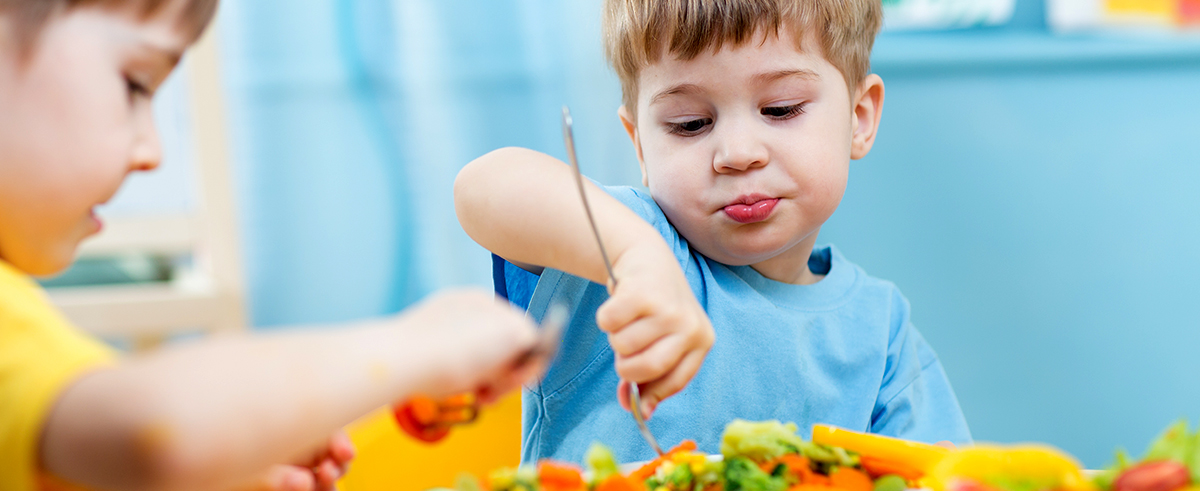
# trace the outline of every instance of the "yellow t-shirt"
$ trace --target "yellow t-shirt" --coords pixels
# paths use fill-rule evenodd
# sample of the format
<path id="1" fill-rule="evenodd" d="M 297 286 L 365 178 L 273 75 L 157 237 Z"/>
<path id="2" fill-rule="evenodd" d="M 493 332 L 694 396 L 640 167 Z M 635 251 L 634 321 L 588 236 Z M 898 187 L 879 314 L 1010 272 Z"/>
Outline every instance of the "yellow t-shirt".
<path id="1" fill-rule="evenodd" d="M 82 374 L 113 362 L 116 357 L 115 352 L 100 342 L 78 331 L 51 304 L 42 289 L 29 277 L 4 261 L 0 261 L 0 491 L 33 491 L 39 487 L 38 446 L 42 428 L 46 418 L 63 391 Z"/>

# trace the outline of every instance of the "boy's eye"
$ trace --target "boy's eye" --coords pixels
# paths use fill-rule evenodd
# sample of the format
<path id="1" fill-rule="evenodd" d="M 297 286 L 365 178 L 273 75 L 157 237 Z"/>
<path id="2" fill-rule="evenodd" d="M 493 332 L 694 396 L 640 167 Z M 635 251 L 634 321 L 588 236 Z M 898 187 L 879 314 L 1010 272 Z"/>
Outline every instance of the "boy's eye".
<path id="1" fill-rule="evenodd" d="M 712 118 L 702 118 L 679 123 L 668 123 L 669 133 L 688 136 L 696 134 L 700 132 L 713 123 Z"/>
<path id="2" fill-rule="evenodd" d="M 127 88 L 127 92 L 131 101 L 134 99 L 141 97 L 152 97 L 152 92 L 148 87 L 130 77 L 125 78 Z"/>
<path id="3" fill-rule="evenodd" d="M 777 119 L 788 119 L 798 115 L 804 113 L 804 103 L 803 103 L 786 106 L 775 106 L 765 107 L 760 110 L 762 115 Z"/>

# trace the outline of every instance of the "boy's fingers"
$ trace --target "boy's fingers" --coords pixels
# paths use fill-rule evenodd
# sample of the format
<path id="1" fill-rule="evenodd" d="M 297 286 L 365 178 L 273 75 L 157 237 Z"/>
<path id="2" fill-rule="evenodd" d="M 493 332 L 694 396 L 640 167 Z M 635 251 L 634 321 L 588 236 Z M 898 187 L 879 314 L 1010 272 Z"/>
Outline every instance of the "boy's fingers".
<path id="1" fill-rule="evenodd" d="M 645 417 L 649 418 L 659 403 L 679 392 L 688 384 L 698 371 L 707 353 L 699 351 L 693 351 L 686 354 L 675 368 L 667 376 L 640 386 L 640 392 Z"/>
<path id="2" fill-rule="evenodd" d="M 341 469 L 334 461 L 327 459 L 320 463 L 317 467 L 313 469 L 313 474 L 316 479 L 317 489 L 321 491 L 329 491 L 335 489 L 336 484 L 338 479 L 342 477 Z"/>
<path id="3" fill-rule="evenodd" d="M 621 380 L 618 386 L 618 400 L 621 407 L 627 411 L 630 411 L 629 388 L 629 381 Z"/>
<path id="4" fill-rule="evenodd" d="M 277 465 L 271 467 L 258 484 L 250 488 L 245 488 L 245 491 L 314 491 L 316 484 L 315 479 L 311 470 L 300 467 L 288 465 Z"/>
<path id="5" fill-rule="evenodd" d="M 640 318 L 650 314 L 652 310 L 650 301 L 647 296 L 620 292 L 611 297 L 597 309 L 596 320 L 598 328 L 607 333 L 615 333 Z"/>
<path id="6" fill-rule="evenodd" d="M 652 318 L 642 318 L 633 322 L 616 332 L 609 334 L 609 342 L 616 355 L 624 357 L 631 357 L 653 345 L 669 334 L 666 329 L 659 328 L 660 322 Z"/>
<path id="7" fill-rule="evenodd" d="M 670 335 L 664 337 L 642 351 L 632 356 L 625 357 L 617 356 L 615 360 L 615 368 L 621 379 L 636 383 L 643 383 L 656 380 L 664 376 L 677 366 L 686 352 L 685 347 L 685 342 L 682 336 Z"/>
<path id="8" fill-rule="evenodd" d="M 350 462 L 356 455 L 356 450 L 353 443 L 347 434 L 343 431 L 339 431 L 331 437 L 328 452 L 329 456 L 340 465 Z"/>

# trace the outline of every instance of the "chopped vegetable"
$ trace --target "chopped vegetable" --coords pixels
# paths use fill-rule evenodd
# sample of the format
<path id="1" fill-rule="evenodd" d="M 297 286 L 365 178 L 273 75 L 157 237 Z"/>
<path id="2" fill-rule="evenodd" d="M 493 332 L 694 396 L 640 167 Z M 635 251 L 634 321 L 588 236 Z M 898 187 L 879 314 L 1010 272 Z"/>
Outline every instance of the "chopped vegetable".
<path id="1" fill-rule="evenodd" d="M 1188 486 L 1191 482 L 1191 478 L 1188 468 L 1182 463 L 1172 460 L 1158 460 L 1137 465 L 1123 472 L 1115 480 L 1113 484 L 1113 491 L 1174 491 Z"/>
<path id="2" fill-rule="evenodd" d="M 1093 489 L 1092 483 L 1084 478 L 1078 464 L 1070 457 L 1052 448 L 1032 445 L 1008 447 L 986 446 L 983 445 L 951 453 L 945 457 L 931 470 L 929 484 L 936 491 L 960 489 L 960 483 L 979 484 L 1003 491 L 1089 491 Z"/>
<path id="3" fill-rule="evenodd" d="M 873 491 L 905 491 L 908 487 L 905 478 L 894 474 L 888 474 L 878 478 L 875 482 L 873 487 Z"/>
<path id="4" fill-rule="evenodd" d="M 738 456 L 725 460 L 725 491 L 783 491 L 787 489 L 787 481 L 782 477 L 772 476 L 761 469 L 749 458 Z"/>
<path id="5" fill-rule="evenodd" d="M 879 435 L 852 431 L 825 425 L 814 425 L 812 439 L 813 443 L 846 449 L 868 457 L 879 467 L 895 466 L 900 469 L 924 473 L 928 471 L 950 452 L 946 449 L 938 446 Z"/>
<path id="6" fill-rule="evenodd" d="M 664 455 L 655 459 L 633 472 L 630 476 L 639 480 L 644 480 L 654 475 L 658 467 L 668 460 L 671 455 L 681 452 L 695 451 L 696 447 L 695 441 L 685 440 Z"/>
<path id="7" fill-rule="evenodd" d="M 580 469 L 571 465 L 548 460 L 544 460 L 538 463 L 538 482 L 544 491 L 580 491 L 586 489 Z"/>
<path id="8" fill-rule="evenodd" d="M 873 491 L 874 484 L 871 478 L 865 473 L 850 467 L 839 467 L 830 474 L 830 484 L 837 489 L 848 491 Z"/>
<path id="9" fill-rule="evenodd" d="M 605 445 L 598 443 L 593 443 L 585 455 L 585 464 L 591 475 L 593 482 L 601 482 L 606 480 L 611 476 L 619 473 L 619 467 L 611 450 Z"/>
<path id="10" fill-rule="evenodd" d="M 745 457 L 757 462 L 764 462 L 778 457 L 786 453 L 798 453 L 805 442 L 796 434 L 797 426 L 793 423 L 783 423 L 776 421 L 751 422 L 738 419 L 727 425 L 722 438 L 721 453 L 727 457 L 736 456 Z"/>

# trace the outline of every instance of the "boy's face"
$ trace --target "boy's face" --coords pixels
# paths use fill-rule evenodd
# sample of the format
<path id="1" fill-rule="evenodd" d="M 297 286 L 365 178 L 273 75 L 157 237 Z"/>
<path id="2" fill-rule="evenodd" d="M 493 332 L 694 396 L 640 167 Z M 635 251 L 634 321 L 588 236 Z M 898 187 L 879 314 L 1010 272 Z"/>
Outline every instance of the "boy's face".
<path id="1" fill-rule="evenodd" d="M 129 172 L 156 168 L 160 158 L 160 147 L 151 112 L 151 95 L 169 74 L 190 41 L 176 26 L 177 6 L 168 6 L 150 19 L 139 19 L 136 13 L 86 7 L 74 9 L 51 19 L 30 49 L 22 53 L 6 24 L 12 19 L 0 13 L 0 139 L 0 258 L 31 274 L 45 275 L 60 271 L 71 263 L 78 243 L 102 228 L 92 209 L 112 198 Z"/>
<path id="2" fill-rule="evenodd" d="M 841 72 L 814 50 L 799 51 L 793 38 L 781 30 L 780 36 L 759 37 L 740 46 L 707 52 L 684 62 L 670 55 L 640 71 L 636 122 L 623 107 L 620 115 L 637 148 L 646 185 L 670 221 L 698 252 L 724 264 L 753 266 L 768 278 L 795 283 L 815 281 L 807 267 L 808 256 L 821 226 L 837 208 L 846 186 L 850 159 L 865 156 L 873 141 L 883 97 L 883 83 L 873 74 L 851 95 Z M 817 46 L 811 38 L 803 46 Z"/>

